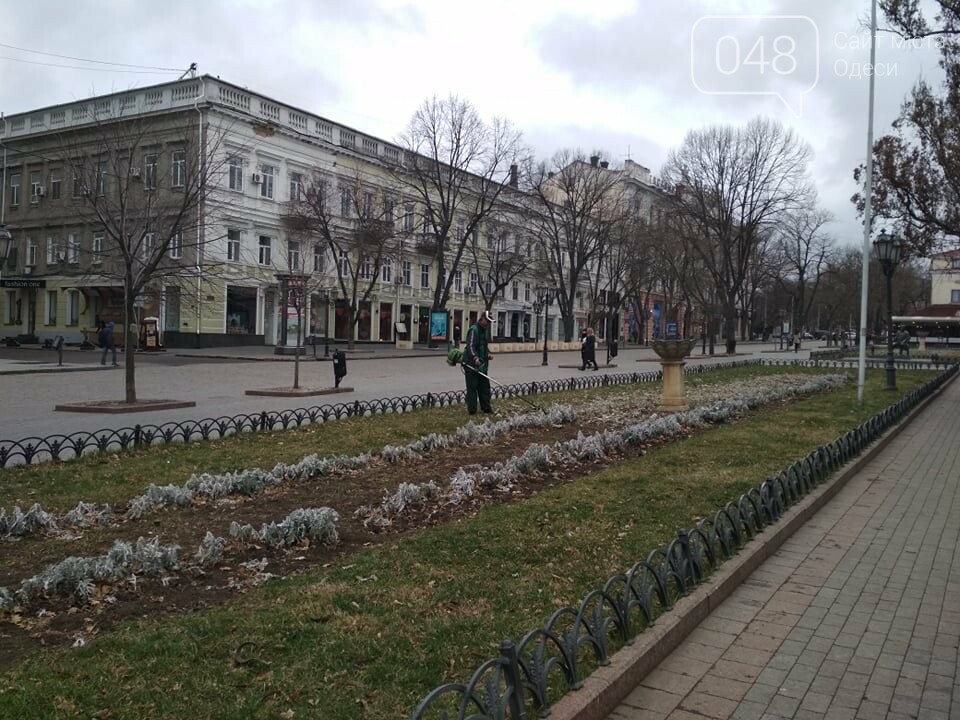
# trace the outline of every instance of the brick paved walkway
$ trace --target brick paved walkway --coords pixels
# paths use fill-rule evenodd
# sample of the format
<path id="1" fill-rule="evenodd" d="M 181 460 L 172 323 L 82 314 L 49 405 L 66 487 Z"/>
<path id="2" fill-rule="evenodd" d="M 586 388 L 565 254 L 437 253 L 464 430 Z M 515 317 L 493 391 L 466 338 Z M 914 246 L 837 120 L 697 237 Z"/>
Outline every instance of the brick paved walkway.
<path id="1" fill-rule="evenodd" d="M 609 720 L 674 720 L 795 718 L 799 720 L 898 720 L 905 718 L 960 720 L 960 677 L 958 671 L 960 621 L 960 383 L 952 384 L 836 495 L 812 520 L 794 535 L 715 611 L 610 714 Z"/>

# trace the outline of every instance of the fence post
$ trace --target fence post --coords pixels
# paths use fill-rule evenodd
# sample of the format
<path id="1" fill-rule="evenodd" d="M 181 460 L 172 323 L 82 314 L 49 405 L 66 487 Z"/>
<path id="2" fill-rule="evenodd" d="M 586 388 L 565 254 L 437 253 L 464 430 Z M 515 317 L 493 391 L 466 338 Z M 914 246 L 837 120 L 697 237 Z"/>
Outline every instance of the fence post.
<path id="1" fill-rule="evenodd" d="M 538 392 L 538 386 L 536 381 L 531 382 L 531 394 L 535 396 Z"/>
<path id="2" fill-rule="evenodd" d="M 265 411 L 262 411 L 260 418 L 260 430 L 264 432 L 267 428 L 267 415 Z"/>
<path id="3" fill-rule="evenodd" d="M 138 449 L 141 445 L 142 439 L 142 432 L 141 425 L 136 424 L 134 430 L 134 447 Z"/>
<path id="4" fill-rule="evenodd" d="M 512 720 L 525 720 L 526 716 L 525 712 L 523 692 L 523 683 L 520 675 L 518 659 L 516 648 L 510 640 L 506 639 L 501 642 L 500 651 L 501 659 L 504 672 L 508 696 L 508 707 L 509 715 Z"/>
<path id="5" fill-rule="evenodd" d="M 685 529 L 681 529 L 678 533 L 678 538 L 680 542 L 681 552 L 683 558 L 684 568 L 683 567 L 684 584 L 691 587 L 698 582 L 694 568 L 692 556 L 690 549 L 689 536 Z"/>

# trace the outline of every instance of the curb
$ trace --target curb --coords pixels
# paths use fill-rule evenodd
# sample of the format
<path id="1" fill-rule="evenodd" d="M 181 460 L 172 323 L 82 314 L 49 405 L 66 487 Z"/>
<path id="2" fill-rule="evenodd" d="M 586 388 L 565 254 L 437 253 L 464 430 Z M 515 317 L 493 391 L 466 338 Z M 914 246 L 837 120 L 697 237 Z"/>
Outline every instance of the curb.
<path id="1" fill-rule="evenodd" d="M 821 485 L 785 513 L 779 522 L 764 529 L 736 556 L 728 560 L 707 580 L 691 593 L 677 601 L 673 609 L 658 618 L 655 624 L 634 638 L 633 643 L 622 648 L 611 657 L 609 665 L 601 667 L 585 678 L 581 688 L 567 693 L 551 706 L 550 716 L 555 720 L 604 720 L 636 688 L 644 677 L 652 671 L 685 640 L 688 635 L 794 533 L 843 488 L 850 479 L 855 475 L 911 423 L 913 419 L 944 391 L 959 376 L 955 375 L 926 398 L 860 456 L 852 460 L 829 481 Z"/>

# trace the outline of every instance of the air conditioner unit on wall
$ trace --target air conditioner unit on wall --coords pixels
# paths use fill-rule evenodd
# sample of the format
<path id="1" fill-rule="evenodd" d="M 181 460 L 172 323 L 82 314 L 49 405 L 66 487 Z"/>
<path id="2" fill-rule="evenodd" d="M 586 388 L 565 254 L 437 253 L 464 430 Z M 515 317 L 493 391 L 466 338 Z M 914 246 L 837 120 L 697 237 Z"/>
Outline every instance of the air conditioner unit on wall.
<path id="1" fill-rule="evenodd" d="M 139 179 L 141 176 L 141 169 L 138 167 L 132 167 L 130 170 L 130 174 L 132 178 Z"/>
<path id="2" fill-rule="evenodd" d="M 261 175 L 257 173 L 254 173 L 251 178 L 253 184 L 260 184 L 262 180 Z"/>
<path id="3" fill-rule="evenodd" d="M 24 275 L 28 275 L 32 274 L 33 270 L 33 266 L 28 265 L 23 268 L 23 273 Z"/>
<path id="4" fill-rule="evenodd" d="M 43 186 L 39 186 L 37 189 L 37 196 L 40 197 L 44 197 L 46 194 L 46 188 Z"/>

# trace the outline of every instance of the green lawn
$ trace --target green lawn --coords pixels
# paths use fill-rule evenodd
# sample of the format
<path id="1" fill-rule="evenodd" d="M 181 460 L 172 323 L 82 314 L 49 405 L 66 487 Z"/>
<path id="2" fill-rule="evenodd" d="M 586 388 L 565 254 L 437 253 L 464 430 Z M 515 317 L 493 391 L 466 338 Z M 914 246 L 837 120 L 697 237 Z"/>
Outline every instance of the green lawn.
<path id="1" fill-rule="evenodd" d="M 241 718 L 320 717 L 342 720 L 406 717 L 425 694 L 443 681 L 464 681 L 478 664 L 494 655 L 502 637 L 518 638 L 563 605 L 577 603 L 581 596 L 722 504 L 878 411 L 895 398 L 883 390 L 883 372 L 869 372 L 865 408 L 857 407 L 855 381 L 839 391 L 761 410 L 735 423 L 707 430 L 569 483 L 558 485 L 524 502 L 486 507 L 473 517 L 360 552 L 338 564 L 269 583 L 238 597 L 229 605 L 191 614 L 134 621 L 82 648 L 48 650 L 0 676 L 0 718 Z M 357 419 L 315 429 L 242 438 L 10 472 L 0 475 L 0 507 L 24 496 L 65 507 L 76 501 L 118 499 L 140 491 L 146 482 L 182 482 L 186 470 L 219 470 L 296 459 L 306 452 L 354 452 L 404 440 L 428 431 L 447 432 L 463 420 L 462 407 L 419 413 L 414 433 L 409 416 Z M 784 368 L 747 368 L 690 378 L 689 383 L 710 383 L 760 373 L 793 372 Z M 899 392 L 907 393 L 930 379 L 930 373 L 898 371 Z M 234 665 L 234 650 L 245 642 L 250 664 Z M 596 392 L 624 392 L 622 386 Z"/>

